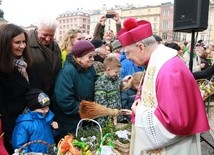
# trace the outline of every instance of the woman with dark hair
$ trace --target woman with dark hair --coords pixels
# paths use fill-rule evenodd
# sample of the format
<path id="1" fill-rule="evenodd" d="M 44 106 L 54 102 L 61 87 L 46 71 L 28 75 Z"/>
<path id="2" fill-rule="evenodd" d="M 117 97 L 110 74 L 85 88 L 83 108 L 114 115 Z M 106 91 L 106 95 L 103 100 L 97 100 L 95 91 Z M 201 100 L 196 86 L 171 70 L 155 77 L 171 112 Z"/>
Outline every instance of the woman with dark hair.
<path id="1" fill-rule="evenodd" d="M 2 122 L 3 131 L 5 134 L 5 145 L 10 155 L 13 153 L 13 149 L 11 143 L 10 143 L 12 135 L 13 130 L 15 126 L 15 122 L 19 114 L 23 112 L 26 106 L 25 102 L 24 97 L 30 88 L 38 86 L 36 78 L 34 75 L 37 75 L 30 68 L 32 62 L 30 56 L 28 52 L 29 48 L 28 38 L 27 34 L 24 29 L 16 25 L 12 24 L 8 24 L 0 26 L 0 102 L 0 111 Z"/>
<path id="2" fill-rule="evenodd" d="M 105 44 L 106 50 L 106 52 L 107 50 L 109 54 L 112 53 L 113 48 L 112 44 L 108 43 Z"/>

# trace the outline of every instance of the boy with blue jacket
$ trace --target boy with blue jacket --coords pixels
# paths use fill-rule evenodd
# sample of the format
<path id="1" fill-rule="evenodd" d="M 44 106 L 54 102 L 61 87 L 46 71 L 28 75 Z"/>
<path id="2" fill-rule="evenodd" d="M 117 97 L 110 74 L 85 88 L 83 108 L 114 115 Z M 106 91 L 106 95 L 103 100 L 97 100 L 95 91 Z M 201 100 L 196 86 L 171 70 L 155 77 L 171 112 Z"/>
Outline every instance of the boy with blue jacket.
<path id="1" fill-rule="evenodd" d="M 48 144 L 53 145 L 54 144 L 53 129 L 58 129 L 58 125 L 57 122 L 53 122 L 53 120 L 54 114 L 49 110 L 50 100 L 49 98 L 42 90 L 38 89 L 32 89 L 26 94 L 25 98 L 27 103 L 27 107 L 24 114 L 19 115 L 19 116 L 16 121 L 16 125 L 14 130 L 13 133 L 12 140 L 12 144 L 15 150 L 16 149 L 21 148 L 24 144 L 37 140 L 41 140 L 47 142 Z M 43 153 L 47 154 L 49 150 L 49 147 L 45 145 L 37 143 L 33 143 L 23 148 L 23 152 L 26 153 L 32 152 L 37 153 Z"/>

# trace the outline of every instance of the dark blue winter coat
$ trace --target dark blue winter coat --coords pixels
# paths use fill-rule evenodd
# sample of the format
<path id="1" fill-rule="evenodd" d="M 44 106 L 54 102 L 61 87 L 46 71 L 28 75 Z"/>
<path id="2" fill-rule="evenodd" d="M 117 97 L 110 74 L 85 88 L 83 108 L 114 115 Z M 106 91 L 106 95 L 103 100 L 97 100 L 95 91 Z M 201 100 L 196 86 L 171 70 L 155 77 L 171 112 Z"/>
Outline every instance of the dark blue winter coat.
<path id="1" fill-rule="evenodd" d="M 131 88 L 124 90 L 121 92 L 121 96 L 122 108 L 125 109 L 130 109 L 131 111 L 131 107 L 134 101 L 137 91 L 138 90 L 132 89 L 134 88 Z"/>

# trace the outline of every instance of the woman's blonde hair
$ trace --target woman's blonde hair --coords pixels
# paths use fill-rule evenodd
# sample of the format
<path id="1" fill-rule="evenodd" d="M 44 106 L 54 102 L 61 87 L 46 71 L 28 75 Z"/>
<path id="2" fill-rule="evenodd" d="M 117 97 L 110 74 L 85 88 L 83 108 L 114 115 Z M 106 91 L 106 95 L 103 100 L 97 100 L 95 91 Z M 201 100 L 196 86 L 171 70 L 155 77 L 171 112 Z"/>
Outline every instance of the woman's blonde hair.
<path id="1" fill-rule="evenodd" d="M 78 33 L 82 33 L 80 30 L 72 29 L 68 31 L 67 31 L 61 40 L 59 44 L 61 51 L 65 50 L 69 52 L 72 50 L 74 38 L 76 37 Z"/>
<path id="2" fill-rule="evenodd" d="M 124 90 L 134 87 L 136 85 L 140 86 L 142 84 L 142 80 L 144 79 L 145 72 L 143 71 L 137 71 L 139 72 L 135 72 L 132 76 L 128 83 L 123 87 L 123 91 Z"/>

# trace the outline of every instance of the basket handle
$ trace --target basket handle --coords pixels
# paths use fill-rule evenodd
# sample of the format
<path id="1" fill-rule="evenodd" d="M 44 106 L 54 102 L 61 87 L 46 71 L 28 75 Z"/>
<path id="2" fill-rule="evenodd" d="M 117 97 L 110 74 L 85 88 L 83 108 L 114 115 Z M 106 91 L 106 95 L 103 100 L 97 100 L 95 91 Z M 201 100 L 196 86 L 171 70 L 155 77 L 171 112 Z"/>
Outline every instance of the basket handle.
<path id="1" fill-rule="evenodd" d="M 36 140 L 28 142 L 23 145 L 21 145 L 23 146 L 16 150 L 19 152 L 20 152 L 27 146 L 32 145 L 30 144 L 40 143 L 45 145 L 49 147 L 49 152 L 50 150 L 49 154 L 51 155 L 55 155 L 54 148 L 54 147 L 50 145 L 50 144 L 45 141 L 41 140 Z"/>
<path id="2" fill-rule="evenodd" d="M 97 124 L 99 128 L 101 137 L 101 140 L 103 135 L 102 134 L 102 129 L 99 123 L 96 121 L 92 119 L 82 119 L 78 122 L 76 130 L 76 138 L 78 136 L 78 132 L 80 127 L 80 124 L 84 121 L 91 121 Z"/>

